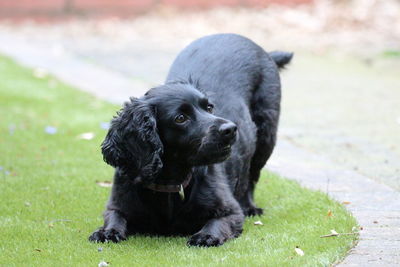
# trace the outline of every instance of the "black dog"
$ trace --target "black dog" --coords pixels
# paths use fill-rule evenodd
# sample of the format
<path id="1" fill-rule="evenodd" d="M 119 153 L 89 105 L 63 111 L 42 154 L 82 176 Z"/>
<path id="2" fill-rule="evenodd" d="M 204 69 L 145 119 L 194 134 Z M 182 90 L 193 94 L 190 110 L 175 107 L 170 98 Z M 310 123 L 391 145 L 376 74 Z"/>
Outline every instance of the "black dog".
<path id="1" fill-rule="evenodd" d="M 250 216 L 262 213 L 262 209 L 256 207 L 253 201 L 253 193 L 262 168 L 271 154 L 275 144 L 280 108 L 280 81 L 278 69 L 290 62 L 293 54 L 282 52 L 266 53 L 263 49 L 248 39 L 234 34 L 219 34 L 202 38 L 192 43 L 178 55 L 170 70 L 166 84 L 152 89 L 139 99 L 131 98 L 112 121 L 109 131 L 102 145 L 104 160 L 116 168 L 111 196 L 104 214 L 105 224 L 88 238 L 95 242 L 120 241 L 132 234 L 192 235 L 187 244 L 198 246 L 217 246 L 241 234 L 244 215 Z"/>

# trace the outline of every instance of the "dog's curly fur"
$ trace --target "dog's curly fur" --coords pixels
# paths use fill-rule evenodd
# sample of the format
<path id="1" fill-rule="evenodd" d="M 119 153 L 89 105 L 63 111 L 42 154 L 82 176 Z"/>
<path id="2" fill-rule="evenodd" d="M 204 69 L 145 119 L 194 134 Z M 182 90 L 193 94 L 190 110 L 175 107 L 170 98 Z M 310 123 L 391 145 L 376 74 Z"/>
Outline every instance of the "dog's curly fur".
<path id="1" fill-rule="evenodd" d="M 199 246 L 217 246 L 241 234 L 244 215 L 250 216 L 263 213 L 261 209 L 254 205 L 253 193 L 262 168 L 272 153 L 275 144 L 280 108 L 280 80 L 278 70 L 291 60 L 292 54 L 284 52 L 268 53 L 247 38 L 232 34 L 218 34 L 204 37 L 192 43 L 180 53 L 172 65 L 165 85 L 151 89 L 141 98 L 131 98 L 112 121 L 109 131 L 102 145 L 103 160 L 116 168 L 111 196 L 104 214 L 105 224 L 88 238 L 92 241 L 103 242 L 110 241 L 117 242 L 125 239 L 129 235 L 137 233 L 164 235 L 192 235 L 187 244 Z M 186 196 L 183 201 L 177 193 L 157 192 L 148 188 L 149 183 L 166 184 L 181 184 L 190 174 L 192 178 L 184 191 Z"/>

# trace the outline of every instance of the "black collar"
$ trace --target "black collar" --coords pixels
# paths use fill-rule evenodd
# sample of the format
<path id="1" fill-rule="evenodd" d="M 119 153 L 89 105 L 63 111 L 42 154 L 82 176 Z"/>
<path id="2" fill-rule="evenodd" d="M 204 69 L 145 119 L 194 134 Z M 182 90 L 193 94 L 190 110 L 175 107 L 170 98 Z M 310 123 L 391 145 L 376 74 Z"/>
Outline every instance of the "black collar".
<path id="1" fill-rule="evenodd" d="M 148 185 L 146 185 L 147 188 L 158 192 L 167 192 L 169 193 L 182 192 L 184 188 L 186 188 L 190 182 L 192 177 L 192 173 L 190 172 L 185 179 L 181 184 L 164 184 L 152 183 Z"/>

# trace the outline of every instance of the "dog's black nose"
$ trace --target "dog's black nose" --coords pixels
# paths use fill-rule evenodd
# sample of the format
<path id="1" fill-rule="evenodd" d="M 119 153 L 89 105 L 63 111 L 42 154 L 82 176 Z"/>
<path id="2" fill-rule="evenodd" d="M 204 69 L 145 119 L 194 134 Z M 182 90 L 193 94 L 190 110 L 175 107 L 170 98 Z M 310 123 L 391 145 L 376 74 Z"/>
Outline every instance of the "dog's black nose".
<path id="1" fill-rule="evenodd" d="M 219 132 L 224 141 L 230 141 L 236 136 L 237 128 L 236 124 L 235 124 L 231 122 L 227 122 L 227 123 L 222 124 L 219 129 Z"/>

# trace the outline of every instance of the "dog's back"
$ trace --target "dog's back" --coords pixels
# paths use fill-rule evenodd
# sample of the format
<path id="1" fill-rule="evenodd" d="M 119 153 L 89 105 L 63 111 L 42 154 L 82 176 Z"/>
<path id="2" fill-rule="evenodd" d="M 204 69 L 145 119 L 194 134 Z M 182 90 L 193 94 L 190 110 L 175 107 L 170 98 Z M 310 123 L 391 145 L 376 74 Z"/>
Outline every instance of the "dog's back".
<path id="1" fill-rule="evenodd" d="M 263 49 L 247 38 L 234 34 L 217 34 L 204 37 L 195 41 L 185 48 L 177 57 L 171 67 L 166 81 L 170 81 L 179 79 L 186 80 L 190 77 L 195 81 L 199 82 L 199 89 L 208 93 L 210 97 L 217 99 L 222 96 L 225 98 L 238 97 L 245 98 L 249 101 L 252 89 L 257 81 L 257 78 L 260 74 L 260 67 L 267 56 Z"/>

